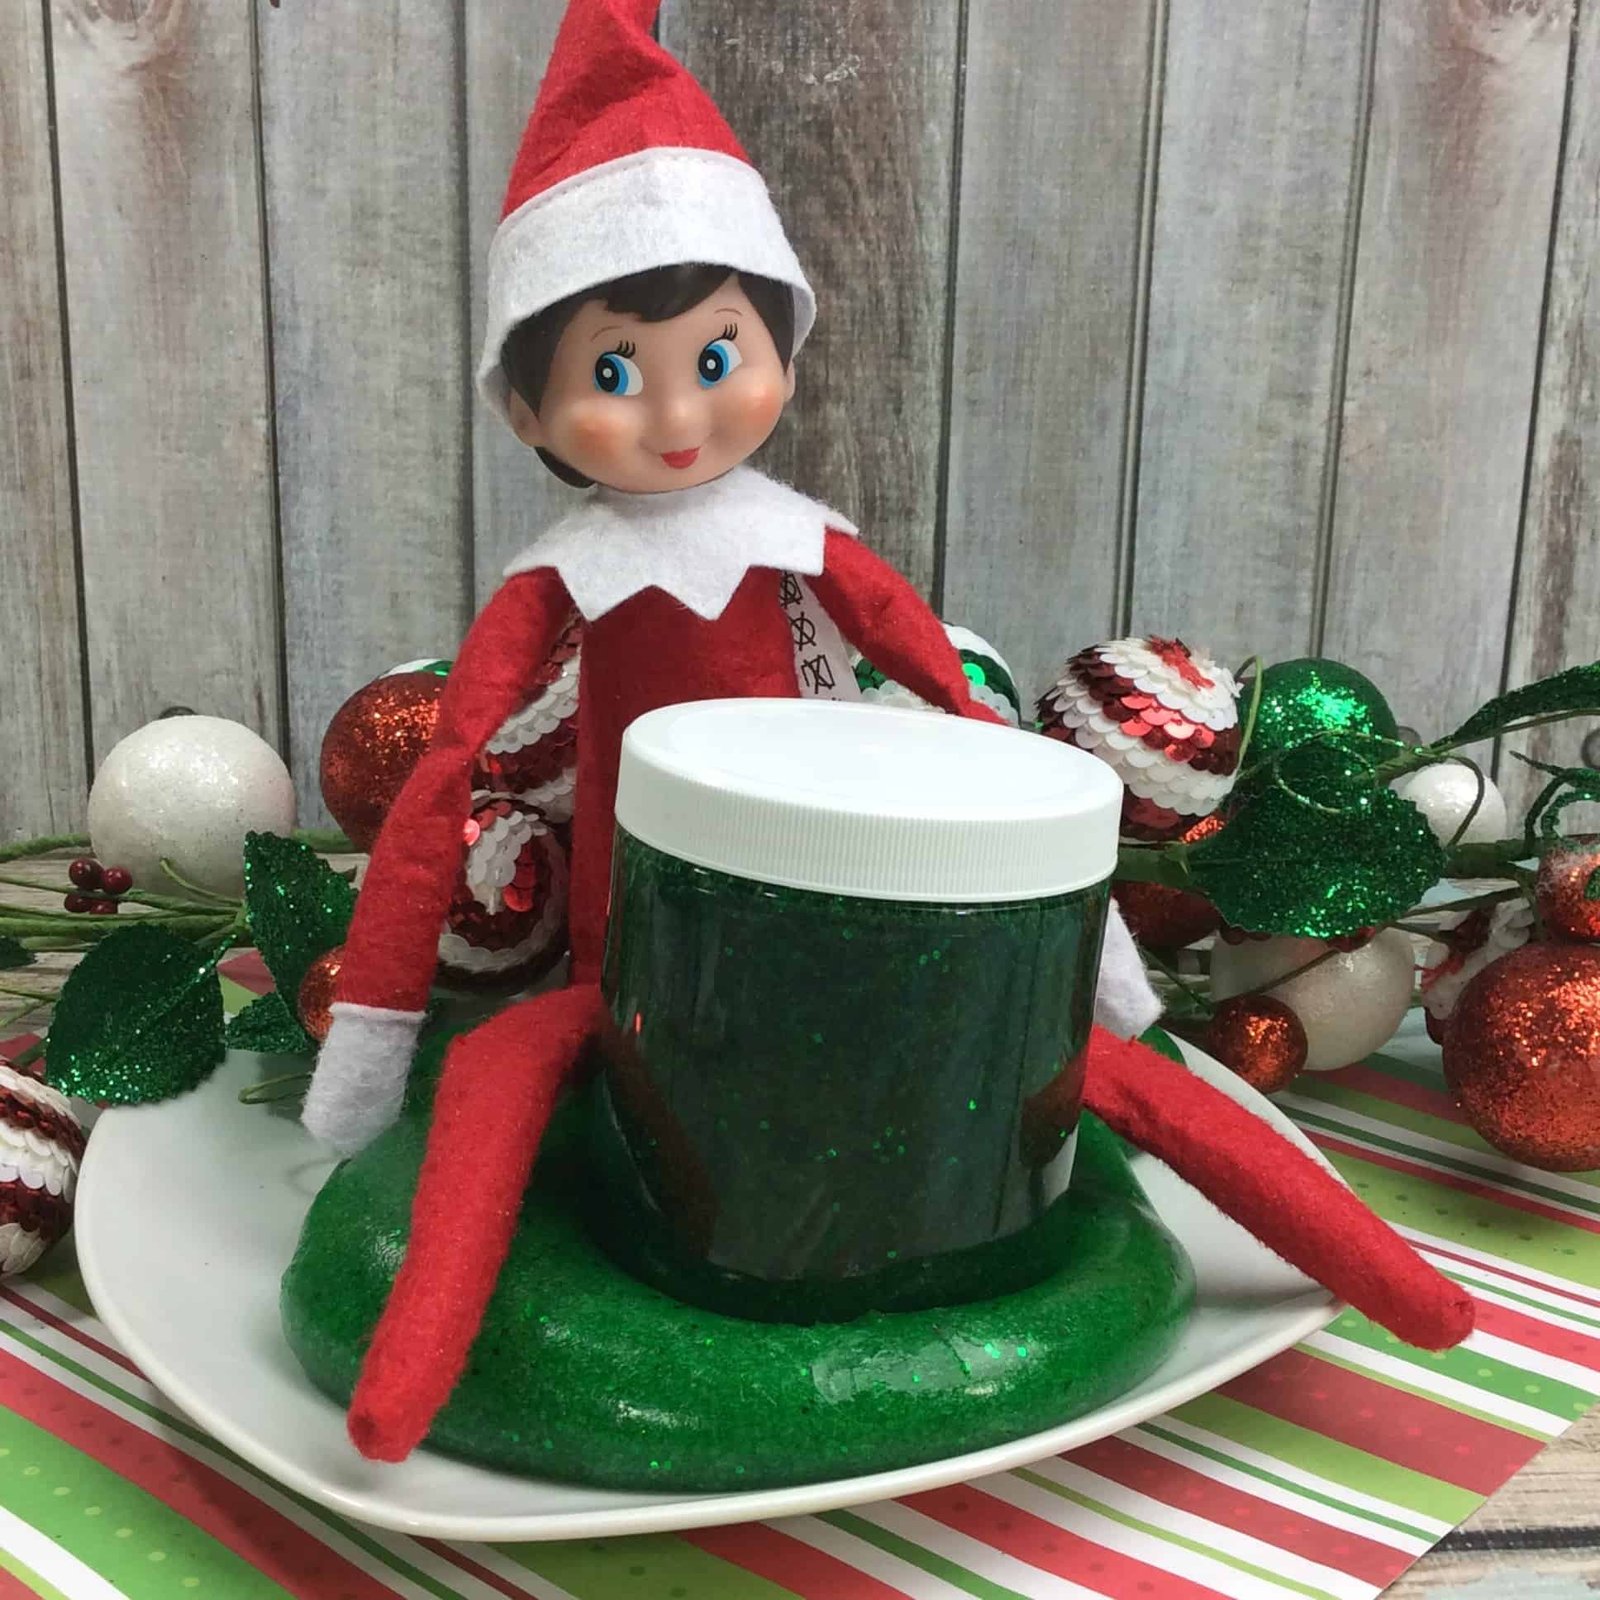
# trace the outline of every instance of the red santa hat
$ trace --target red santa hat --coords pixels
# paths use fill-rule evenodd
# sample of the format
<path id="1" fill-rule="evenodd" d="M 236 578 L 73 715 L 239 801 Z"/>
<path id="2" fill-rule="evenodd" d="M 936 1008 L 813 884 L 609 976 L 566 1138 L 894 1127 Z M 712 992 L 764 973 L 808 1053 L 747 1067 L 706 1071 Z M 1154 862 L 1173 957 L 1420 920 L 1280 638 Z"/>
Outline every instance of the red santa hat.
<path id="1" fill-rule="evenodd" d="M 572 294 L 646 269 L 703 262 L 773 278 L 791 286 L 795 305 L 796 350 L 814 322 L 815 302 L 764 182 L 704 89 L 650 34 L 659 0 L 571 0 L 511 173 L 503 215 L 490 249 L 486 335 L 478 382 L 485 399 L 504 417 L 509 387 L 499 359 L 505 338 L 518 324 Z"/>

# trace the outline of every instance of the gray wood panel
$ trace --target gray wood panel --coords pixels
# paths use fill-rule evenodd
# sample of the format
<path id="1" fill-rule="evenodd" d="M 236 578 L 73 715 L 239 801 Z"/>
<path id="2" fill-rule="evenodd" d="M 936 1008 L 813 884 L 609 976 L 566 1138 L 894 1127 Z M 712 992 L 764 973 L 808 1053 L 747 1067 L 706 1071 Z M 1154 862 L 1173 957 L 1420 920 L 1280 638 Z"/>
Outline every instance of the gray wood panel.
<path id="1" fill-rule="evenodd" d="M 510 167 L 537 90 L 564 7 L 563 0 L 466 0 L 465 75 L 469 246 L 466 272 L 471 311 L 469 359 L 475 370 L 483 335 L 486 268 L 489 245 L 499 220 Z M 481 606 L 497 586 L 505 564 L 576 500 L 578 492 L 560 483 L 481 402 L 474 401 L 471 408 L 476 599 Z"/>
<path id="2" fill-rule="evenodd" d="M 1584 15 L 1575 42 L 1568 130 L 1544 326 L 1543 356 L 1517 594 L 1507 657 L 1507 685 L 1515 686 L 1600 656 L 1600 16 Z M 1520 737 L 1513 746 L 1539 759 L 1580 765 L 1584 725 L 1560 724 Z M 1503 758 L 1498 778 L 1514 806 L 1529 804 L 1544 780 L 1517 761 Z"/>
<path id="3" fill-rule="evenodd" d="M 60 178 L 93 730 L 96 753 L 173 702 L 244 721 L 275 741 L 280 736 L 279 639 L 249 12 L 233 0 L 164 0 L 103 10 L 92 0 L 52 0 Z"/>
<path id="4" fill-rule="evenodd" d="M 351 691 L 400 660 L 453 653 L 469 619 L 471 566 L 467 402 L 467 327 L 460 41 L 454 8 L 385 0 L 357 7 L 334 0 L 299 0 L 260 12 L 263 148 L 269 240 L 291 753 L 304 815 L 320 815 L 316 758 L 327 721 Z"/>
<path id="5" fill-rule="evenodd" d="M 869 542 L 926 592 L 935 578 L 952 171 L 958 66 L 957 7 L 948 0 L 839 0 L 828 5 L 750 5 L 747 0 L 666 0 L 660 20 L 661 38 L 703 81 L 767 180 L 819 300 L 818 328 L 799 358 L 797 399 L 757 463 L 856 518 Z"/>
<path id="6" fill-rule="evenodd" d="M 1399 719 L 1428 736 L 1447 729 L 1498 688 L 1502 671 L 1567 64 L 1570 18 L 1567 0 L 1534 0 L 1512 7 L 1489 1 L 1386 0 L 1381 9 L 1324 634 L 1325 652 L 1366 670 L 1384 688 Z"/>
<path id="7" fill-rule="evenodd" d="M 3 709 L 0 713 L 0 840 L 67 831 L 81 821 L 86 773 L 68 414 L 53 182 L 44 12 L 36 0 L 0 0 L 0 131 L 0 379 L 0 630 L 7 656 Z"/>
<path id="8" fill-rule="evenodd" d="M 1048 8 L 1023 0 L 992 0 L 969 10 L 949 427 L 949 486 L 942 603 L 946 616 L 976 629 L 1006 655 L 1028 700 L 1050 682 L 1069 653 L 1114 631 L 1120 608 L 1120 517 L 1140 252 L 1154 5 L 1107 6 L 1077 0 Z"/>
<path id="9" fill-rule="evenodd" d="M 1175 5 L 1169 23 L 1161 129 L 1131 604 L 1135 632 L 1177 633 L 1234 665 L 1256 650 L 1269 660 L 1306 654 L 1314 633 L 1328 428 L 1346 273 L 1345 239 L 1365 96 L 1367 25 L 1372 8 L 1346 0 L 1270 0 L 1250 6 Z"/>

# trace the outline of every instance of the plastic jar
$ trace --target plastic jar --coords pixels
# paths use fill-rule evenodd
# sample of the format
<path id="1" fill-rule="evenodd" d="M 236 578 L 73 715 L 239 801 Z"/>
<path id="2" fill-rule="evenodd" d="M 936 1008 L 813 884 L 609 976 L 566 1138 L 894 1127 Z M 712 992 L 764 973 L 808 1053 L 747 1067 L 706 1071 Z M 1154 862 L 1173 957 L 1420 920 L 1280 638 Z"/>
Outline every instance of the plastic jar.
<path id="1" fill-rule="evenodd" d="M 677 1297 L 738 1315 L 793 1321 L 843 1320 L 871 1309 L 909 1309 L 1009 1293 L 1056 1270 L 1051 1234 L 1066 1201 L 1110 877 L 1115 864 L 1121 785 L 1106 765 L 1057 741 L 968 719 L 819 701 L 735 700 L 672 706 L 638 719 L 623 741 L 605 988 L 612 1021 L 593 1134 L 600 1181 L 595 1217 L 603 1241 L 631 1270 Z"/>

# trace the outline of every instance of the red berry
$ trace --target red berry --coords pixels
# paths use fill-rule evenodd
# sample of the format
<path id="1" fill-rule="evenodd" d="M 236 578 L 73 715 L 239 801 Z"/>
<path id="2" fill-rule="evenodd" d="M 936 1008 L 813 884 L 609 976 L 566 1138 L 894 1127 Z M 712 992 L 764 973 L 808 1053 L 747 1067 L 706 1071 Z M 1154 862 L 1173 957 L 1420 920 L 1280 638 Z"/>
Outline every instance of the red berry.
<path id="1" fill-rule="evenodd" d="M 133 877 L 129 869 L 119 866 L 112 866 L 103 870 L 102 887 L 111 895 L 123 895 L 133 886 Z"/>
<path id="2" fill-rule="evenodd" d="M 66 895 L 64 901 L 65 908 L 68 913 L 77 914 L 89 912 L 96 902 L 90 895 L 74 892 Z"/>
<path id="3" fill-rule="evenodd" d="M 92 903 L 90 908 L 93 915 L 115 915 L 119 909 L 119 902 L 114 899 L 96 899 Z"/>
<path id="4" fill-rule="evenodd" d="M 89 856 L 73 859 L 68 868 L 69 879 L 77 888 L 89 890 L 101 887 L 103 880 L 103 870 L 98 862 Z"/>

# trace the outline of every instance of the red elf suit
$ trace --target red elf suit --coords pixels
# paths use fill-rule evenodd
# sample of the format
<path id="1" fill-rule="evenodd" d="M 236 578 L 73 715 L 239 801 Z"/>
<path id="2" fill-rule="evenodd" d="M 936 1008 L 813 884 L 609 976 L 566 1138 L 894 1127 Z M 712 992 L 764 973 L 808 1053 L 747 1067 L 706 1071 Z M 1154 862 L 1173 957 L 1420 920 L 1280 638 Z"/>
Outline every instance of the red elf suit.
<path id="1" fill-rule="evenodd" d="M 306 1126 L 345 1153 L 361 1148 L 397 1115 L 463 844 L 474 760 L 505 719 L 528 700 L 537 673 L 575 608 L 585 619 L 570 893 L 571 971 L 567 988 L 513 1005 L 450 1046 L 440 1083 L 405 1259 L 350 1404 L 350 1435 L 367 1456 L 398 1460 L 422 1439 L 461 1371 L 515 1228 L 521 1197 L 551 1109 L 601 1027 L 600 980 L 620 742 L 633 719 L 663 704 L 732 696 L 791 696 L 820 689 L 811 629 L 850 641 L 886 673 L 948 713 L 983 716 L 940 624 L 911 587 L 855 538 L 850 522 L 817 502 L 743 467 L 695 488 L 637 496 L 600 488 L 522 556 L 469 633 L 445 688 L 436 738 L 393 807 L 374 851 L 346 944 L 333 1022 L 306 1102 Z M 657 0 L 571 0 L 511 177 L 504 218 L 492 244 L 482 393 L 504 417 L 509 390 L 500 351 L 512 328 L 570 295 L 649 268 L 707 262 L 774 279 L 793 291 L 796 350 L 814 321 L 814 300 L 760 177 L 702 88 L 650 36 Z M 1458 1342 L 1471 1327 L 1470 1302 L 1334 1179 L 1242 1107 L 1165 1057 L 1120 1037 L 1154 1021 L 1155 1004 L 1124 928 L 1113 919 L 1097 1021 L 1089 1059 L 1085 1104 L 1123 1135 L 1161 1158 L 1284 1257 L 1410 1341 L 1434 1348 Z"/>

